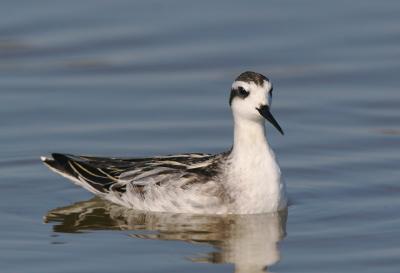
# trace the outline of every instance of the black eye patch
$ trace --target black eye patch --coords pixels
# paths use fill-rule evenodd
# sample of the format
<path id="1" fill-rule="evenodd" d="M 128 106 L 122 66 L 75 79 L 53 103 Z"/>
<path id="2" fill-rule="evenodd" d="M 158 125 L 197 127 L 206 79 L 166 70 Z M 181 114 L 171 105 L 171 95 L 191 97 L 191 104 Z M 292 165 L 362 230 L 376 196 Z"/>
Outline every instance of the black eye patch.
<path id="1" fill-rule="evenodd" d="M 229 102 L 230 106 L 232 102 L 235 97 L 239 97 L 243 99 L 247 97 L 248 96 L 250 92 L 246 91 L 243 87 L 239 87 L 236 89 L 232 89 L 231 92 Z"/>
<path id="2" fill-rule="evenodd" d="M 238 90 L 238 95 L 243 98 L 247 97 L 249 94 L 250 93 L 243 88 L 244 87 L 239 87 Z"/>

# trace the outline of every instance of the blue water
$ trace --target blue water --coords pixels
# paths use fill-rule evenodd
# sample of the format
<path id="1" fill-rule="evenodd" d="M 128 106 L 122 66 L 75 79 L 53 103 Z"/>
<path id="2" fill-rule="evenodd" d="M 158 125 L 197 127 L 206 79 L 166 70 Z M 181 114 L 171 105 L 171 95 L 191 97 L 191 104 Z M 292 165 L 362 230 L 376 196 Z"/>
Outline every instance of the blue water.
<path id="1" fill-rule="evenodd" d="M 86 0 L 82 1 L 2 1 L 0 12 L 0 270 L 4 273 L 113 272 L 256 272 L 264 268 L 273 272 L 398 272 L 400 265 L 400 77 L 400 2 L 392 0 L 374 1 L 251 1 L 243 2 L 221 1 L 102 1 Z M 274 114 L 285 131 L 284 138 L 268 126 L 268 134 L 281 165 L 292 204 L 287 213 L 256 216 L 211 217 L 190 215 L 147 214 L 130 211 L 100 200 L 49 171 L 38 160 L 40 155 L 56 152 L 110 156 L 146 156 L 184 152 L 220 152 L 230 148 L 232 140 L 232 123 L 228 100 L 231 82 L 244 70 L 253 70 L 267 75 L 274 84 Z"/>

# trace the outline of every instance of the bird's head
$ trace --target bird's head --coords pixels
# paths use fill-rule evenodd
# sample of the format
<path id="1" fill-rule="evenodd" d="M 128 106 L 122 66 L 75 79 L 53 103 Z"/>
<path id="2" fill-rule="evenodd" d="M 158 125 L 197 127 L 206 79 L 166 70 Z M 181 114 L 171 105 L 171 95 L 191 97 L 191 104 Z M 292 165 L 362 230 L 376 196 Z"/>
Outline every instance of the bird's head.
<path id="1" fill-rule="evenodd" d="M 239 75 L 233 82 L 229 101 L 234 117 L 237 118 L 261 122 L 265 118 L 282 134 L 284 134 L 280 126 L 271 113 L 272 96 L 273 86 L 269 79 L 263 75 L 255 72 L 248 71 Z"/>

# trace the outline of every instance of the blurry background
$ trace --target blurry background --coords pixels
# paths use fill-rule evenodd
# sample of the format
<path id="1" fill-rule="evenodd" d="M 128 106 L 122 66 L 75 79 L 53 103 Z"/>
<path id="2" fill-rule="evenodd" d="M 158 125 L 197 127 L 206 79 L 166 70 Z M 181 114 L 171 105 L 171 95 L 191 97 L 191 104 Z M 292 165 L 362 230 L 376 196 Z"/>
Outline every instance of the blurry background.
<path id="1" fill-rule="evenodd" d="M 277 272 L 393 272 L 400 267 L 399 177 L 400 173 L 400 2 L 393 0 L 320 1 L 316 0 L 294 1 L 122 1 L 0 1 L 0 262 L 1 272 L 123 272 L 202 271 L 231 271 L 231 265 L 196 264 L 184 258 L 192 254 L 212 251 L 211 247 L 175 242 L 147 241 L 127 237 L 125 232 L 100 231 L 78 234 L 67 234 L 53 231 L 52 224 L 42 224 L 42 218 L 50 209 L 89 199 L 91 195 L 48 171 L 38 160 L 40 155 L 57 152 L 112 156 L 141 156 L 185 152 L 219 152 L 229 148 L 232 140 L 232 125 L 228 99 L 231 83 L 237 75 L 246 70 L 253 70 L 268 76 L 274 84 L 273 112 L 286 133 L 283 138 L 268 125 L 271 143 L 280 161 L 292 202 L 288 217 L 287 238 L 281 242 L 282 260 L 271 268 Z"/>

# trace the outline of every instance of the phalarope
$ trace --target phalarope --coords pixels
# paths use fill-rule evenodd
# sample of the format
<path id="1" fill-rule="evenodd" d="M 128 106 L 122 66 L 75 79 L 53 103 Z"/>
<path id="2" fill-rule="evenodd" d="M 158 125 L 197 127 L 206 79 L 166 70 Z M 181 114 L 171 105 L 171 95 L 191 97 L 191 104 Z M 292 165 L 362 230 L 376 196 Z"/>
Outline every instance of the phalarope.
<path id="1" fill-rule="evenodd" d="M 233 83 L 231 90 L 229 101 L 232 110 L 234 123 L 234 143 L 230 151 L 215 155 L 196 153 L 151 157 L 153 158 L 109 158 L 53 153 L 52 158 L 42 157 L 42 161 L 52 170 L 71 180 L 76 184 L 105 199 L 123 206 L 139 210 L 184 213 L 219 214 L 248 214 L 272 212 L 284 209 L 287 205 L 285 186 L 280 170 L 274 154 L 267 141 L 265 129 L 264 118 L 270 122 L 283 135 L 282 129 L 270 112 L 272 97 L 272 84 L 268 78 L 258 73 L 247 71 L 238 76 Z"/>

